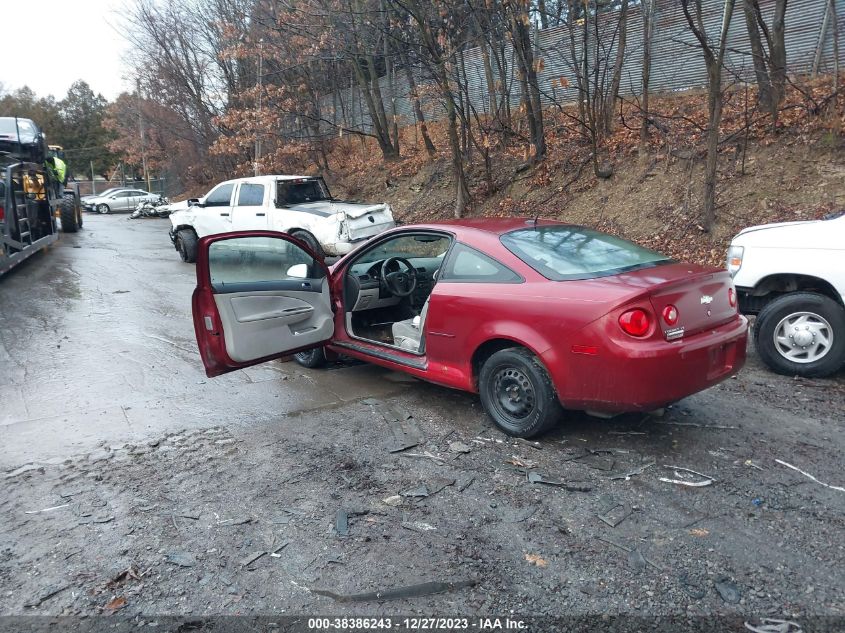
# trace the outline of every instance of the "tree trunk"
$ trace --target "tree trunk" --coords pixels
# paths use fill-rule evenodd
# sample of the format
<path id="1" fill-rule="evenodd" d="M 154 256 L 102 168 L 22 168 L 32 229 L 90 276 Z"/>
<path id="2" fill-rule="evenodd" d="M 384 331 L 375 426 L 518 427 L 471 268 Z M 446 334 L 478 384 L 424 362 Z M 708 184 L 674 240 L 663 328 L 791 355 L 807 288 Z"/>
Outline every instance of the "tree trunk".
<path id="1" fill-rule="evenodd" d="M 779 107 L 785 97 L 786 87 L 786 65 L 785 28 L 785 17 L 787 0 L 776 0 L 775 10 L 772 22 L 771 38 L 769 42 L 770 74 L 772 89 L 772 117 L 776 120 Z"/>
<path id="2" fill-rule="evenodd" d="M 415 116 L 420 126 L 420 131 L 426 151 L 431 158 L 436 154 L 436 149 L 429 135 L 426 122 L 417 90 L 417 86 L 413 74 L 407 52 L 403 47 L 400 47 L 400 54 L 402 63 L 405 69 L 413 105 Z"/>
<path id="3" fill-rule="evenodd" d="M 603 125 L 605 135 L 609 135 L 613 132 L 615 113 L 615 107 L 621 83 L 622 73 L 627 37 L 627 28 L 628 0 L 622 0 L 618 27 L 619 37 L 617 45 L 616 55 L 610 89 L 604 104 L 604 110 Z"/>
<path id="4" fill-rule="evenodd" d="M 744 0 L 743 6 L 750 43 L 755 74 L 758 87 L 758 104 L 767 111 L 771 111 L 773 102 L 772 87 L 762 43 L 759 26 L 757 20 L 757 10 L 755 6 L 758 0 Z"/>
<path id="5" fill-rule="evenodd" d="M 457 118 L 455 104 L 447 85 L 445 97 L 448 126 L 448 134 L 452 156 L 453 174 L 456 186 L 454 216 L 456 218 L 462 218 L 466 205 L 470 198 L 466 180 L 459 138 L 457 128 Z"/>
<path id="6" fill-rule="evenodd" d="M 715 65 L 708 72 L 708 107 L 709 113 L 707 135 L 707 153 L 705 167 L 704 194 L 702 221 L 704 227 L 707 232 L 711 232 L 715 222 L 716 192 L 718 172 L 718 150 L 722 109 L 721 78 L 721 65 Z"/>
<path id="7" fill-rule="evenodd" d="M 649 100 L 652 42 L 653 38 L 654 24 L 656 17 L 656 0 L 644 0 L 642 4 L 643 30 L 643 55 L 642 78 L 642 120 L 640 132 L 640 152 L 643 156 L 647 153 L 648 133 L 650 113 L 649 108 Z"/>

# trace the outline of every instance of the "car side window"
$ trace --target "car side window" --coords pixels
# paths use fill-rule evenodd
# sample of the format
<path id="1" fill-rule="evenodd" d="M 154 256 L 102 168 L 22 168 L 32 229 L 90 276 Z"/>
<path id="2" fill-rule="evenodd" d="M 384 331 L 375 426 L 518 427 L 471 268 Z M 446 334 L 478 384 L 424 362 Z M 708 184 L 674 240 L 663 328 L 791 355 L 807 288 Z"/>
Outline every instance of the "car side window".
<path id="1" fill-rule="evenodd" d="M 231 288 L 237 289 L 239 284 L 270 284 L 275 282 L 306 279 L 323 279 L 325 270 L 315 262 L 313 257 L 294 244 L 282 239 L 265 237 L 246 237 L 221 240 L 210 244 L 208 255 L 209 267 L 212 284 L 217 292 L 224 290 L 227 285 Z"/>
<path id="2" fill-rule="evenodd" d="M 457 282 L 506 283 L 519 283 L 523 281 L 522 277 L 507 267 L 488 256 L 462 243 L 456 243 L 438 278 L 444 281 Z"/>
<path id="3" fill-rule="evenodd" d="M 240 187 L 237 203 L 238 206 L 260 206 L 263 204 L 264 194 L 264 185 L 249 183 L 243 183 Z"/>
<path id="4" fill-rule="evenodd" d="M 220 185 L 210 192 L 206 198 L 205 203 L 207 207 L 224 206 L 228 206 L 230 203 L 234 187 L 234 183 Z"/>

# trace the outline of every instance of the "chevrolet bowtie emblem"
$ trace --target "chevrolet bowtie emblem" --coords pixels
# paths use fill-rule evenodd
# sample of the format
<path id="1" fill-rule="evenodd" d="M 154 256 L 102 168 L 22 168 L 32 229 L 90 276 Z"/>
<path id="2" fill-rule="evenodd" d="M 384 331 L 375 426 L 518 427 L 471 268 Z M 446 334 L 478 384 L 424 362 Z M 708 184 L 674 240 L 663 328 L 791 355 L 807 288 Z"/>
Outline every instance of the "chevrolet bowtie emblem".
<path id="1" fill-rule="evenodd" d="M 703 305 L 708 305 L 713 302 L 713 297 L 708 295 L 702 295 L 700 299 L 700 303 Z"/>

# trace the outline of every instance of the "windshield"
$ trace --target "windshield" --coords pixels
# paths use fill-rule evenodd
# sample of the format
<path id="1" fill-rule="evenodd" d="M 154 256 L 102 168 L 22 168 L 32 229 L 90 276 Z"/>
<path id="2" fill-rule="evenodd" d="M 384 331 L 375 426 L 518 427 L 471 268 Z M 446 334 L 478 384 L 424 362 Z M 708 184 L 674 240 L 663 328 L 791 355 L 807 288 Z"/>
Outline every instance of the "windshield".
<path id="1" fill-rule="evenodd" d="M 277 182 L 277 206 L 281 206 L 306 203 L 311 202 L 331 200 L 331 196 L 329 192 L 328 188 L 322 178 L 311 178 Z"/>
<path id="2" fill-rule="evenodd" d="M 616 237 L 581 227 L 563 225 L 541 226 L 516 230 L 501 236 L 501 242 L 505 247 L 540 274 L 551 280 L 589 279 L 657 265 L 671 260 L 663 255 Z"/>
<path id="3" fill-rule="evenodd" d="M 36 136 L 35 128 L 32 122 L 26 119 L 17 119 L 17 127 L 15 118 L 11 117 L 0 118 L 0 136 L 11 137 L 17 139 L 19 130 L 21 142 L 32 142 Z"/>

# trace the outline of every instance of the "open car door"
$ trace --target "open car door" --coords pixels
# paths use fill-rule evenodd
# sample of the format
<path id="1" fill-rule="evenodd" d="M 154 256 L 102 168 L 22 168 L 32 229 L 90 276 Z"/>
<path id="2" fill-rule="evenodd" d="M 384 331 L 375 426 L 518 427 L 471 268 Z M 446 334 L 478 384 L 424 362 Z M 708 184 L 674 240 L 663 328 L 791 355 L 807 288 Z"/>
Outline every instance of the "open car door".
<path id="1" fill-rule="evenodd" d="M 197 260 L 197 286 L 193 294 L 192 307 L 196 338 L 207 376 L 211 377 L 323 345 L 333 337 L 334 327 L 328 268 L 304 243 L 283 233 L 268 231 L 244 231 L 206 236 L 199 241 Z"/>

